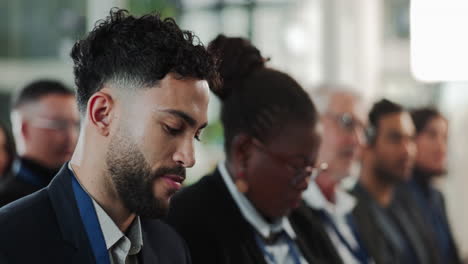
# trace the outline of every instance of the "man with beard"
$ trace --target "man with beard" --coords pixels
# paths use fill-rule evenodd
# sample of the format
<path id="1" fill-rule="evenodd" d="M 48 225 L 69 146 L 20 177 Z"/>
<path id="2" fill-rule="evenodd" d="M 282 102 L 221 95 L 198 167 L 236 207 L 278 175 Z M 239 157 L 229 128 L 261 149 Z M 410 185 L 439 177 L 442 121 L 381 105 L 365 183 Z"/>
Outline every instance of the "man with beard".
<path id="1" fill-rule="evenodd" d="M 63 164 L 70 159 L 77 141 L 80 121 L 74 93 L 61 83 L 53 80 L 37 80 L 25 86 L 13 99 L 11 117 L 14 137 L 18 152 L 18 157 L 15 157 L 12 168 L 6 177 L 0 181 L 0 207 L 47 186 Z"/>
<path id="2" fill-rule="evenodd" d="M 426 235 L 432 243 L 432 247 L 438 258 L 438 263 L 462 263 L 450 228 L 446 210 L 444 198 L 441 192 L 432 186 L 434 179 L 442 175 L 446 174 L 447 141 L 448 133 L 448 121 L 440 112 L 433 108 L 423 108 L 415 110 L 411 113 L 416 130 L 416 136 L 415 140 L 418 151 L 416 157 L 415 166 L 413 170 L 413 176 L 410 182 L 401 186 L 398 190 L 398 200 L 403 204 L 407 205 L 408 212 L 412 212 L 419 223 L 423 227 L 422 234 Z"/>
<path id="3" fill-rule="evenodd" d="M 306 221 L 314 234 L 312 239 L 321 240 L 324 247 L 328 247 L 336 259 L 335 262 L 350 263 L 368 263 L 370 259 L 367 251 L 362 244 L 359 236 L 354 227 L 351 213 L 356 203 L 355 199 L 340 187 L 341 181 L 351 175 L 352 166 L 356 164 L 360 147 L 364 140 L 364 125 L 366 117 L 366 112 L 363 99 L 357 94 L 347 88 L 336 85 L 332 86 L 328 85 L 319 88 L 312 97 L 318 108 L 323 129 L 322 140 L 318 157 L 318 163 L 322 169 L 315 179 L 310 182 L 308 188 L 302 195 L 306 205 L 295 211 L 290 218 L 294 221 Z"/>
<path id="4" fill-rule="evenodd" d="M 418 227 L 400 203 L 395 202 L 395 188 L 397 184 L 408 181 L 410 178 L 416 152 L 414 137 L 415 129 L 410 114 L 400 106 L 385 99 L 376 103 L 372 108 L 369 114 L 369 125 L 367 133 L 368 142 L 363 151 L 362 169 L 359 181 L 353 191 L 358 201 L 353 213 L 357 227 L 370 254 L 376 263 L 432 263 L 432 256 L 423 237 L 418 234 Z"/>
<path id="5" fill-rule="evenodd" d="M 172 195 L 180 188 L 185 176 L 185 169 L 194 165 L 194 141 L 206 125 L 209 96 L 209 84 L 217 84 L 217 76 L 212 58 L 191 32 L 181 30 L 172 18 L 162 20 L 158 15 L 146 15 L 139 18 L 128 15 L 127 11 L 114 9 L 106 19 L 99 22 L 89 35 L 75 44 L 71 53 L 73 60 L 79 110 L 82 116 L 82 124 L 77 146 L 70 162 L 63 167 L 48 187 L 0 209 L 0 260 L 11 263 L 190 263 L 190 256 L 181 238 L 168 226 L 157 219 L 166 213 Z"/>

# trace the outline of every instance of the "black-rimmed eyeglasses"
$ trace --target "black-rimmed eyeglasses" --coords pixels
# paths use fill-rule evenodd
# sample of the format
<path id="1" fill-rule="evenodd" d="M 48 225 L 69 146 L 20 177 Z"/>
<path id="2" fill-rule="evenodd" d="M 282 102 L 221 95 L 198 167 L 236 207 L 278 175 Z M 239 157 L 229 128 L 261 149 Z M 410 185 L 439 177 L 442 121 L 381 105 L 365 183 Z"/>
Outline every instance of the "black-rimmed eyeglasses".
<path id="1" fill-rule="evenodd" d="M 295 173 L 291 181 L 292 186 L 296 186 L 301 183 L 304 178 L 310 177 L 313 179 L 322 171 L 327 169 L 327 164 L 325 163 L 321 164 L 318 168 L 314 165 L 307 165 L 303 167 L 299 167 L 294 164 L 290 157 L 286 157 L 280 154 L 274 152 L 270 150 L 259 141 L 254 138 L 253 143 L 254 147 L 255 146 L 260 150 L 274 159 L 278 162 L 281 163 L 290 170 Z"/>

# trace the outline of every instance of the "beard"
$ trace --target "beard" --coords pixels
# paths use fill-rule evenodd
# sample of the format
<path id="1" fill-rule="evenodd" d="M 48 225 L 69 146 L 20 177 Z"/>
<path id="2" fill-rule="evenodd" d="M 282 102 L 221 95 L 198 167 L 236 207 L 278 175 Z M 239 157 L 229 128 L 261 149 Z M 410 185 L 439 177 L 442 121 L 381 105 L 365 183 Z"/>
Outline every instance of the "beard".
<path id="1" fill-rule="evenodd" d="M 172 168 L 166 167 L 162 167 L 152 172 L 151 166 L 147 163 L 142 152 L 138 147 L 136 143 L 131 140 L 130 136 L 126 136 L 119 131 L 111 140 L 109 149 L 106 156 L 106 162 L 108 173 L 118 195 L 126 208 L 131 212 L 145 218 L 161 218 L 167 215 L 169 208 L 168 203 L 161 198 L 158 198 L 158 194 L 153 191 L 154 181 L 166 174 L 175 174 L 185 177 L 185 168 L 178 166 Z"/>
<path id="2" fill-rule="evenodd" d="M 416 165 L 414 169 L 415 173 L 421 174 L 430 179 L 438 177 L 442 177 L 446 175 L 447 175 L 448 171 L 446 167 L 441 168 L 437 169 L 429 168 L 419 165 Z"/>
<path id="3" fill-rule="evenodd" d="M 376 175 L 380 180 L 382 182 L 388 184 L 397 184 L 405 182 L 409 179 L 410 174 L 410 170 L 406 171 L 408 172 L 402 171 L 393 171 L 389 168 L 387 166 L 389 165 L 384 164 L 384 161 L 378 161 L 375 167 L 375 171 Z"/>

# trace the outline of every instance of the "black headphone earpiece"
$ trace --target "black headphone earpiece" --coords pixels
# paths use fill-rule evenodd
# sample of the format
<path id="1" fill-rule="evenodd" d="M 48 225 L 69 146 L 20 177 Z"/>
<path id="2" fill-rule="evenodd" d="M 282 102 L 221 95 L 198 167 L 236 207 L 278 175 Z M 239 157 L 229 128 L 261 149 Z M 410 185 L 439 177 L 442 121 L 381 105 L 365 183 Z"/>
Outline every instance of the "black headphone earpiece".
<path id="1" fill-rule="evenodd" d="M 366 140 L 366 141 L 368 145 L 371 145 L 375 143 L 376 134 L 376 130 L 374 126 L 370 125 L 369 124 L 365 130 Z"/>

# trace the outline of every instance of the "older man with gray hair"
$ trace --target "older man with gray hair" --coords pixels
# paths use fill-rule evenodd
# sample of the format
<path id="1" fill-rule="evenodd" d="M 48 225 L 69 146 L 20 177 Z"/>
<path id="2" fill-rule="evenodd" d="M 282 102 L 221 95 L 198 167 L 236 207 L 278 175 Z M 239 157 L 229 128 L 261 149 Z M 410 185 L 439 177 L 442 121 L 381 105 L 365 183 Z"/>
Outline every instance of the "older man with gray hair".
<path id="1" fill-rule="evenodd" d="M 318 162 L 321 169 L 317 176 L 309 185 L 303 196 L 306 206 L 299 209 L 295 217 L 306 219 L 319 236 L 321 240 L 335 256 L 334 257 L 344 263 L 372 263 L 353 225 L 351 214 L 356 202 L 353 197 L 340 188 L 340 182 L 351 174 L 352 165 L 357 163 L 360 147 L 364 139 L 364 131 L 366 116 L 366 107 L 362 96 L 347 86 L 337 85 L 323 85 L 314 90 L 312 97 L 320 113 L 323 129 L 322 144 L 319 151 Z"/>

